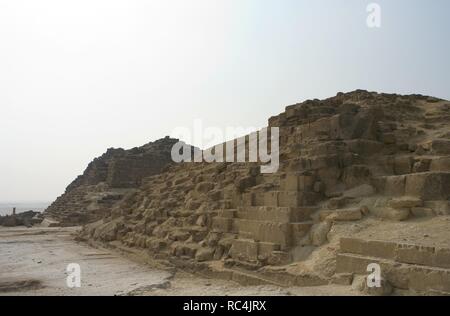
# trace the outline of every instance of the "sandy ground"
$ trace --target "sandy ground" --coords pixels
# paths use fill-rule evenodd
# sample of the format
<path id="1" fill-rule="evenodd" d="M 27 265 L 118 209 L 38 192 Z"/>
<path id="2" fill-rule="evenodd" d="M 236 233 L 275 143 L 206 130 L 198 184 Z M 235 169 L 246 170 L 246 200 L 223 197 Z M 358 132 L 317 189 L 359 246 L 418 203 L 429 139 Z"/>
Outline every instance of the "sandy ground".
<path id="1" fill-rule="evenodd" d="M 358 295 L 347 287 L 334 285 L 328 286 L 301 288 L 297 287 L 289 288 L 281 288 L 273 286 L 259 286 L 243 287 L 233 282 L 211 279 L 205 279 L 180 272 L 174 273 L 161 269 L 157 269 L 129 260 L 110 250 L 93 248 L 73 240 L 73 234 L 77 228 L 43 228 L 35 227 L 30 229 L 24 228 L 0 228 L 0 295 L 161 295 L 184 295 L 188 296 L 217 295 L 237 296 L 248 295 L 256 296 L 297 295 Z M 69 288 L 66 283 L 67 275 L 66 269 L 69 263 L 78 263 L 81 268 L 81 288 Z"/>

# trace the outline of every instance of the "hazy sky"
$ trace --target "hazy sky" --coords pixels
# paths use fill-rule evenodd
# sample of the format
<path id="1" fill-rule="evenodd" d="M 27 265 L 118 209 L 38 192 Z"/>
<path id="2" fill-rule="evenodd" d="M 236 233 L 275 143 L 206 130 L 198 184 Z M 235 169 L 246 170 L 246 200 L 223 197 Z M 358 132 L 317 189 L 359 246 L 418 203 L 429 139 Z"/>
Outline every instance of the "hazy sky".
<path id="1" fill-rule="evenodd" d="M 373 1 L 353 0 L 172 0 L 76 0 L 0 0 L 0 201 L 53 200 L 86 167 L 87 163 L 110 147 L 131 148 L 168 135 L 178 126 L 192 127 L 194 119 L 202 119 L 205 126 L 247 126 L 263 127 L 270 116 L 283 112 L 284 106 L 308 99 L 333 96 L 339 91 L 350 91 L 358 88 L 388 92 L 425 94 L 450 99 L 450 18 L 450 0 L 413 0 L 377 1 L 382 7 L 381 29 L 369 29 L 366 24 L 366 6 Z"/>

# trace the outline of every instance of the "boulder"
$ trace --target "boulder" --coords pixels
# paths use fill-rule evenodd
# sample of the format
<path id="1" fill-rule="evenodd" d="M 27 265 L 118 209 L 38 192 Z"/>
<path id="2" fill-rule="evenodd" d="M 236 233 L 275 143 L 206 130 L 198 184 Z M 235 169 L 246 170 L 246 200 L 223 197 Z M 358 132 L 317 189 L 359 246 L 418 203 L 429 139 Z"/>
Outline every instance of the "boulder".
<path id="1" fill-rule="evenodd" d="M 411 213 L 410 209 L 396 209 L 388 207 L 375 207 L 373 210 L 374 214 L 378 217 L 389 220 L 396 221 L 404 221 L 410 218 Z"/>
<path id="2" fill-rule="evenodd" d="M 395 198 L 389 201 L 389 205 L 390 207 L 398 209 L 407 208 L 419 207 L 423 205 L 423 200 L 419 198 L 413 197 L 409 197 L 405 196 L 403 197 Z"/>
<path id="3" fill-rule="evenodd" d="M 322 222 L 314 225 L 311 229 L 310 234 L 310 238 L 312 245 L 316 246 L 320 246 L 327 242 L 327 236 L 332 226 L 332 225 L 331 221 L 326 220 Z"/>
<path id="4" fill-rule="evenodd" d="M 209 261 L 213 259 L 215 251 L 211 248 L 201 248 L 199 249 L 198 249 L 195 255 L 195 260 L 199 262 Z"/>

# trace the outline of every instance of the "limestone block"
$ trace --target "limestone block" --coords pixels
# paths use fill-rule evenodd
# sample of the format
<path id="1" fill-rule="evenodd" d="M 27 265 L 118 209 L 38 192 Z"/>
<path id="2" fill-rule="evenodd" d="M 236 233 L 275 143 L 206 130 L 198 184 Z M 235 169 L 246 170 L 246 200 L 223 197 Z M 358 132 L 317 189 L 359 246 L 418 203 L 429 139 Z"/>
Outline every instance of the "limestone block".
<path id="1" fill-rule="evenodd" d="M 441 157 L 439 158 L 434 158 L 431 162 L 430 167 L 430 171 L 435 172 L 443 171 L 444 172 L 449 172 L 450 170 L 450 157 Z"/>
<path id="2" fill-rule="evenodd" d="M 295 192 L 287 191 L 280 191 L 278 195 L 278 205 L 275 206 L 290 207 L 298 207 L 299 205 L 299 193 Z"/>
<path id="3" fill-rule="evenodd" d="M 212 228 L 214 231 L 225 232 L 230 232 L 232 229 L 233 223 L 233 219 L 227 218 L 218 217 L 214 217 L 212 220 Z"/>
<path id="4" fill-rule="evenodd" d="M 355 208 L 353 209 L 345 209 L 333 211 L 332 213 L 325 218 L 325 220 L 334 221 L 354 221 L 361 220 L 363 216 L 360 208 Z"/>
<path id="5" fill-rule="evenodd" d="M 375 189 L 372 185 L 368 184 L 364 184 L 362 185 L 361 185 L 351 189 L 344 192 L 344 197 L 349 198 L 354 198 L 367 197 L 372 195 L 376 193 Z"/>
<path id="6" fill-rule="evenodd" d="M 274 251 L 279 251 L 280 249 L 280 245 L 272 243 L 266 242 L 258 242 L 258 255 L 259 259 L 263 258 L 266 259 L 270 257 Z"/>
<path id="7" fill-rule="evenodd" d="M 383 156 L 376 158 L 376 162 L 378 166 L 379 165 L 381 170 L 386 174 L 394 174 L 394 157 L 392 156 Z"/>
<path id="8" fill-rule="evenodd" d="M 234 208 L 233 201 L 231 200 L 221 200 L 219 203 L 220 208 L 223 209 L 232 209 Z"/>
<path id="9" fill-rule="evenodd" d="M 311 228 L 310 237 L 310 238 L 312 245 L 316 246 L 320 246 L 327 242 L 327 234 L 328 234 L 330 230 L 332 225 L 330 221 L 325 221 L 318 224 L 316 224 Z"/>
<path id="10" fill-rule="evenodd" d="M 440 155 L 450 155 L 450 140 L 444 139 L 436 139 L 431 142 L 431 149 L 433 153 L 433 154 Z"/>
<path id="11" fill-rule="evenodd" d="M 404 263 L 424 265 L 432 266 L 434 257 L 435 247 L 428 247 L 416 245 L 399 244 L 397 247 L 396 256 L 396 260 Z"/>
<path id="12" fill-rule="evenodd" d="M 166 240 L 155 238 L 148 238 L 146 243 L 146 247 L 149 248 L 154 251 L 160 251 L 160 250 L 165 248 L 168 244 Z"/>
<path id="13" fill-rule="evenodd" d="M 387 207 L 374 207 L 373 210 L 374 215 L 381 218 L 394 221 L 402 221 L 406 220 L 410 217 L 411 211 L 410 213 L 410 209 L 395 209 Z"/>
<path id="14" fill-rule="evenodd" d="M 222 197 L 222 191 L 218 190 L 214 190 L 216 191 L 211 191 L 207 194 L 209 198 L 213 201 L 217 201 L 221 199 Z"/>
<path id="15" fill-rule="evenodd" d="M 264 193 L 264 203 L 263 205 L 267 206 L 271 206 L 275 207 L 279 206 L 279 192 L 275 191 L 271 191 L 273 192 L 268 192 Z"/>
<path id="16" fill-rule="evenodd" d="M 446 268 L 450 268 L 450 249 L 448 248 L 436 248 L 435 253 L 435 255 L 434 266 L 439 267 Z"/>
<path id="17" fill-rule="evenodd" d="M 424 200 L 447 200 L 450 196 L 450 173 L 438 173 L 431 172 L 427 173 L 412 174 L 407 176 L 406 177 L 405 195 L 412 196 L 420 197 Z"/>
<path id="18" fill-rule="evenodd" d="M 370 179 L 372 175 L 370 170 L 367 166 L 363 165 L 353 165 L 353 166 L 346 168 L 344 174 L 344 182 L 348 188 L 352 188 L 370 182 Z"/>
<path id="19" fill-rule="evenodd" d="M 388 259 L 395 259 L 397 246 L 396 244 L 392 242 L 371 240 L 367 241 L 361 239 L 355 238 L 340 238 L 340 248 L 341 252 L 357 254 L 366 256 L 373 257 Z"/>
<path id="20" fill-rule="evenodd" d="M 405 194 L 406 176 L 389 176 L 391 177 L 386 177 L 385 180 L 384 193 L 389 196 L 401 196 Z"/>
<path id="21" fill-rule="evenodd" d="M 394 160 L 394 170 L 396 175 L 402 175 L 411 173 L 413 160 L 412 159 L 410 156 L 406 156 L 402 157 L 395 157 Z"/>
<path id="22" fill-rule="evenodd" d="M 336 273 L 349 273 L 362 274 L 367 275 L 367 266 L 375 261 L 371 258 L 357 256 L 346 254 L 339 253 L 341 254 L 337 254 L 336 267 Z"/>
<path id="23" fill-rule="evenodd" d="M 214 183 L 210 182 L 201 182 L 196 185 L 195 190 L 200 193 L 207 193 L 214 188 Z"/>
<path id="24" fill-rule="evenodd" d="M 420 207 L 424 204 L 423 203 L 422 199 L 414 197 L 411 197 L 405 196 L 403 197 L 395 198 L 389 201 L 389 206 L 393 208 L 405 208 Z"/>
<path id="25" fill-rule="evenodd" d="M 252 176 L 248 176 L 236 180 L 235 183 L 236 189 L 237 187 L 238 192 L 243 192 L 248 189 L 256 185 L 256 178 Z"/>
<path id="26" fill-rule="evenodd" d="M 168 237 L 170 240 L 179 241 L 186 241 L 190 236 L 190 234 L 188 232 L 180 230 L 177 230 L 170 232 Z"/>
<path id="27" fill-rule="evenodd" d="M 246 193 L 242 194 L 242 204 L 245 206 L 253 206 L 254 204 L 253 197 L 253 193 Z"/>
<path id="28" fill-rule="evenodd" d="M 294 207 L 299 206 L 305 207 L 315 205 L 319 202 L 321 198 L 321 194 L 314 192 L 300 192 L 295 200 L 293 196 L 291 200 L 292 204 L 287 204 L 286 206 Z"/>
<path id="29" fill-rule="evenodd" d="M 197 250 L 195 256 L 195 260 L 199 262 L 209 261 L 213 259 L 214 255 L 214 249 L 208 248 L 201 248 Z"/>
<path id="30" fill-rule="evenodd" d="M 420 292 L 426 292 L 432 290 L 443 292 L 450 292 L 450 270 L 446 269 L 441 269 L 435 268 L 433 269 L 411 269 L 409 277 L 409 287 L 414 290 Z"/>
<path id="31" fill-rule="evenodd" d="M 291 223 L 292 236 L 293 240 L 292 244 L 299 244 L 308 234 L 309 233 L 312 226 L 312 223 L 306 222 L 301 222 L 299 223 Z"/>
<path id="32" fill-rule="evenodd" d="M 360 155 L 364 156 L 368 156 L 376 154 L 380 152 L 383 148 L 383 144 L 379 142 L 368 140 L 361 139 L 357 139 L 357 140 L 346 141 L 348 147 L 350 152 Z"/>
<path id="33" fill-rule="evenodd" d="M 256 261 L 258 256 L 258 245 L 255 241 L 243 239 L 235 239 L 237 240 L 233 240 L 232 245 L 230 251 L 231 256 L 233 259 L 249 261 Z"/>
<path id="34" fill-rule="evenodd" d="M 412 172 L 415 173 L 425 172 L 429 172 L 430 171 L 431 159 L 420 159 L 414 163 Z"/>
<path id="35" fill-rule="evenodd" d="M 224 209 L 219 211 L 219 217 L 228 218 L 233 219 L 231 218 L 235 218 L 237 211 L 238 210 L 232 209 Z"/>
<path id="36" fill-rule="evenodd" d="M 393 259 L 395 258 L 397 246 L 396 243 L 391 242 L 387 241 L 383 241 L 369 240 L 371 241 L 367 241 L 367 245 L 365 251 L 364 249 L 362 254 L 365 254 L 372 257 L 377 257 L 387 259 Z"/>
<path id="37" fill-rule="evenodd" d="M 325 185 L 324 183 L 320 181 L 316 181 L 313 188 L 314 192 L 319 193 L 324 192 L 325 190 Z"/>
<path id="38" fill-rule="evenodd" d="M 386 145 L 395 144 L 396 142 L 396 137 L 394 133 L 384 133 L 382 136 L 382 140 Z"/>
<path id="39" fill-rule="evenodd" d="M 340 246 L 340 251 L 346 253 L 364 254 L 363 253 L 365 246 L 366 248 L 366 243 L 364 240 L 355 238 L 344 237 L 339 240 Z"/>
<path id="40" fill-rule="evenodd" d="M 286 207 L 270 207 L 264 206 L 262 207 L 245 207 L 239 208 L 239 211 L 237 213 L 238 218 L 251 220 L 262 221 L 271 221 L 276 222 L 287 223 L 291 221 L 293 209 Z"/>
<path id="41" fill-rule="evenodd" d="M 431 217 L 435 216 L 434 210 L 430 208 L 420 207 L 412 207 L 411 210 L 412 215 L 416 217 Z"/>
<path id="42" fill-rule="evenodd" d="M 332 284 L 343 285 L 351 285 L 353 281 L 353 274 L 351 273 L 340 273 L 336 274 L 332 277 L 331 282 Z"/>
<path id="43" fill-rule="evenodd" d="M 276 266 L 285 265 L 291 262 L 291 258 L 289 254 L 289 253 L 282 251 L 273 251 L 268 258 L 267 263 L 270 265 Z"/>
<path id="44" fill-rule="evenodd" d="M 287 174 L 285 179 L 283 181 L 283 189 L 287 191 L 298 191 L 299 189 L 299 176 L 295 174 Z"/>
<path id="45" fill-rule="evenodd" d="M 253 201 L 252 205 L 255 206 L 263 206 L 267 205 L 266 202 L 266 200 L 265 193 L 261 192 L 256 192 L 254 193 L 253 194 Z"/>
<path id="46" fill-rule="evenodd" d="M 314 184 L 315 178 L 314 176 L 310 175 L 302 175 L 298 177 L 299 185 L 299 190 L 304 191 L 308 191 L 312 189 Z"/>
<path id="47" fill-rule="evenodd" d="M 270 242 L 280 244 L 283 248 L 289 246 L 291 241 L 291 228 L 289 224 L 273 222 L 268 222 L 249 220 L 240 220 L 236 220 L 238 230 L 240 234 L 245 233 L 249 233 L 249 236 L 258 241 Z"/>
<path id="48" fill-rule="evenodd" d="M 424 206 L 427 208 L 431 208 L 433 211 L 437 216 L 450 215 L 450 201 L 446 200 L 440 200 L 436 201 L 426 201 Z"/>
<path id="49" fill-rule="evenodd" d="M 331 210 L 335 210 L 346 206 L 350 199 L 348 197 L 342 196 L 341 197 L 333 198 L 330 199 L 327 204 L 327 208 Z"/>

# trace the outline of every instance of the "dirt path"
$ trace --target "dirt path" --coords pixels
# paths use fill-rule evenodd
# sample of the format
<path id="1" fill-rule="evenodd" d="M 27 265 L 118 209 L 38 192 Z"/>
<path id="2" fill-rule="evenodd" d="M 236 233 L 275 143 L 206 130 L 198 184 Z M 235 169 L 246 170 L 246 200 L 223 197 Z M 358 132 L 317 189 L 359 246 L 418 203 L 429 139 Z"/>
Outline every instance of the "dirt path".
<path id="1" fill-rule="evenodd" d="M 243 287 L 233 282 L 226 281 L 205 279 L 182 273 L 173 274 L 167 271 L 152 268 L 129 260 L 109 250 L 97 249 L 73 241 L 72 235 L 77 228 L 43 228 L 35 227 L 30 229 L 24 228 L 0 228 L 0 295 L 186 295 L 190 296 L 213 295 L 269 295 L 357 295 L 347 287 L 335 286 L 328 286 L 308 288 L 280 288 L 273 286 L 261 286 Z M 67 264 L 76 263 L 81 266 L 81 288 L 69 288 L 66 283 L 67 275 Z"/>

